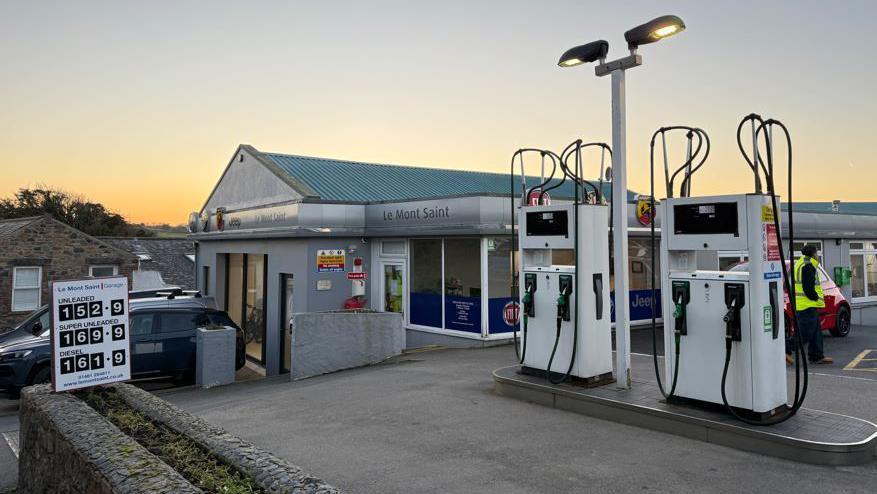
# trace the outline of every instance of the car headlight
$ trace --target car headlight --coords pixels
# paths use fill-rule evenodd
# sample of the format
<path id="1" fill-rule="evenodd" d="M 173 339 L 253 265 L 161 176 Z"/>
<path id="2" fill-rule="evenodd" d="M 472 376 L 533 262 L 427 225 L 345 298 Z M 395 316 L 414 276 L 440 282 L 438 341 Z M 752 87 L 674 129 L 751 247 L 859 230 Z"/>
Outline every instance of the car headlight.
<path id="1" fill-rule="evenodd" d="M 18 350 L 20 351 L 15 351 L 0 353 L 0 362 L 19 359 L 23 359 L 31 354 L 33 350 Z"/>

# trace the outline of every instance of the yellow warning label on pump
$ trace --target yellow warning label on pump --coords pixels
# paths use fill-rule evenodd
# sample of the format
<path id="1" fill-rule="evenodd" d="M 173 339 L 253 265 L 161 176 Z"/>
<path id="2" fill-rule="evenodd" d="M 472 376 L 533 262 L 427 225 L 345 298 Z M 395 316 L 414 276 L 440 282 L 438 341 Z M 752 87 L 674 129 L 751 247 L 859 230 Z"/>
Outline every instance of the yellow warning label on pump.
<path id="1" fill-rule="evenodd" d="M 775 219 L 774 215 L 774 211 L 772 207 L 768 205 L 762 205 L 761 210 L 761 219 L 763 223 L 769 223 L 774 221 Z"/>

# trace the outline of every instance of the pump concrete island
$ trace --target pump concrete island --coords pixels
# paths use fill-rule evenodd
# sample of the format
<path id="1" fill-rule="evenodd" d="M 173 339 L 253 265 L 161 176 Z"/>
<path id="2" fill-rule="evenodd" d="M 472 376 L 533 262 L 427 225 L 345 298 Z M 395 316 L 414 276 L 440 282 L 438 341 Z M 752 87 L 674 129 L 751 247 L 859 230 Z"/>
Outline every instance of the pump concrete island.
<path id="1" fill-rule="evenodd" d="M 520 186 L 520 203 L 517 208 L 513 205 L 512 217 L 518 216 L 520 228 L 518 244 L 520 251 L 519 294 L 521 302 L 521 336 L 516 343 L 522 373 L 544 375 L 552 384 L 571 380 L 590 386 L 612 382 L 612 353 L 610 313 L 608 236 L 594 233 L 605 231 L 609 223 L 609 209 L 603 197 L 602 182 L 595 184 L 583 179 L 582 151 L 593 147 L 601 151 L 601 161 L 610 150 L 607 144 L 576 141 L 566 148 L 560 156 L 547 150 L 527 149 L 519 150 L 512 158 L 512 190 Z M 528 188 L 524 165 L 524 156 L 531 153 L 541 156 L 542 170 L 539 183 Z M 549 192 L 566 184 L 572 183 L 573 202 L 551 205 Z M 515 184 L 514 166 L 517 159 L 520 169 L 519 184 Z M 546 177 L 546 160 L 551 166 L 551 173 Z M 559 168 L 562 173 L 558 179 L 554 178 Z"/>

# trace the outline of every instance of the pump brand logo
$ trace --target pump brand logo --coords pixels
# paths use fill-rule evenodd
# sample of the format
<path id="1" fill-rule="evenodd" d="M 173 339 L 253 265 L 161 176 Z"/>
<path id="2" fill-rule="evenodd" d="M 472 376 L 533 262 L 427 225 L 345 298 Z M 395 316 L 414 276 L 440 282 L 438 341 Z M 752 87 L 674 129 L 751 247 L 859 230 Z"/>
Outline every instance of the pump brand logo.
<path id="1" fill-rule="evenodd" d="M 551 205 L 551 195 L 547 192 L 543 192 L 541 188 L 536 188 L 530 192 L 528 198 L 528 202 L 530 206 L 547 205 Z"/>
<path id="2" fill-rule="evenodd" d="M 636 217 L 639 223 L 645 226 L 650 226 L 655 217 L 655 212 L 652 206 L 652 200 L 651 196 L 640 195 L 637 199 Z"/>
<path id="3" fill-rule="evenodd" d="M 514 301 L 510 301 L 504 305 L 503 310 L 503 319 L 506 325 L 513 327 L 517 325 L 519 321 L 520 309 L 519 304 Z"/>

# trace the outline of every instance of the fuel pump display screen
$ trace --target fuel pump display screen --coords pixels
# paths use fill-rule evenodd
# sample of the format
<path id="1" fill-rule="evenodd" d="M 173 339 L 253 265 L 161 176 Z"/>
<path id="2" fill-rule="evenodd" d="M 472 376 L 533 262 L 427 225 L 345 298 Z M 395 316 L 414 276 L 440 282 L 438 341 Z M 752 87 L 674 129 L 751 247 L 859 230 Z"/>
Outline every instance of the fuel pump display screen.
<path id="1" fill-rule="evenodd" d="M 736 202 L 721 202 L 717 203 L 705 203 L 674 205 L 674 234 L 691 235 L 727 234 L 739 236 L 738 213 Z"/>
<path id="2" fill-rule="evenodd" d="M 566 210 L 551 211 L 528 212 L 526 216 L 527 223 L 526 228 L 527 236 L 568 236 L 568 218 Z"/>

